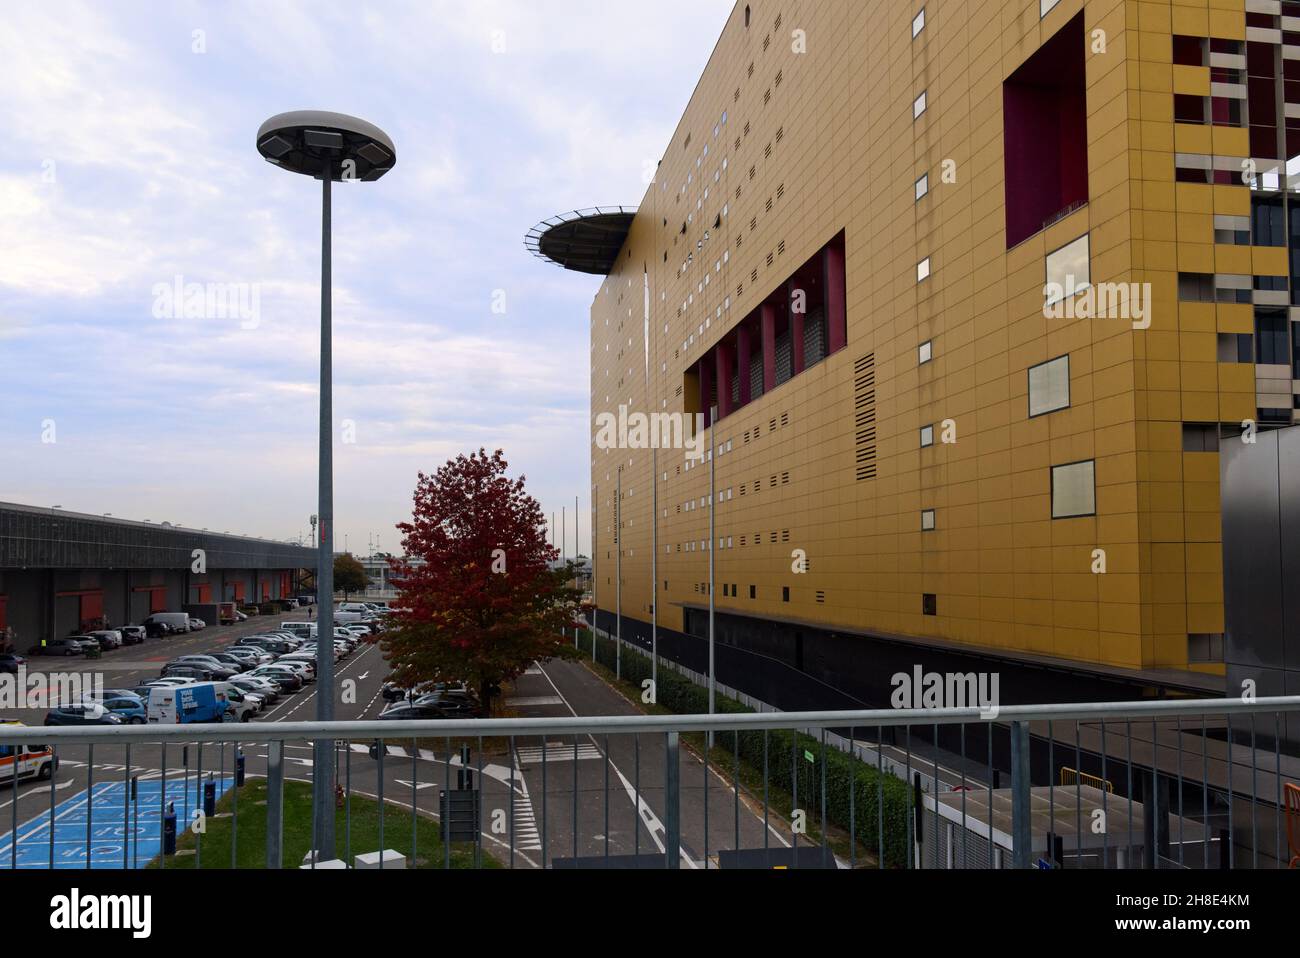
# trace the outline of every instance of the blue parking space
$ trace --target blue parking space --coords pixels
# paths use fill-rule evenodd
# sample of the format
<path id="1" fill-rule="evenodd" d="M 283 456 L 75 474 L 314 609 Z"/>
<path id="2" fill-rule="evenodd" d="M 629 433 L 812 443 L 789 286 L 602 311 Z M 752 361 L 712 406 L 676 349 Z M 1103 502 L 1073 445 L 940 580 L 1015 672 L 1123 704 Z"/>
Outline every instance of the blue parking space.
<path id="1" fill-rule="evenodd" d="M 195 809 L 202 808 L 202 785 L 194 776 L 188 780 L 168 778 L 164 800 L 162 782 L 157 779 L 138 781 L 135 800 L 131 801 L 129 785 L 120 781 L 95 784 L 89 805 L 85 791 L 56 805 L 52 816 L 48 811 L 18 827 L 16 867 L 49 869 L 53 841 L 53 868 L 98 869 L 142 868 L 161 852 L 164 802 L 174 802 L 178 834 L 189 826 Z M 8 868 L 12 859 L 14 838 L 11 832 L 0 837 L 0 868 Z M 217 800 L 233 785 L 233 776 L 213 777 Z"/>

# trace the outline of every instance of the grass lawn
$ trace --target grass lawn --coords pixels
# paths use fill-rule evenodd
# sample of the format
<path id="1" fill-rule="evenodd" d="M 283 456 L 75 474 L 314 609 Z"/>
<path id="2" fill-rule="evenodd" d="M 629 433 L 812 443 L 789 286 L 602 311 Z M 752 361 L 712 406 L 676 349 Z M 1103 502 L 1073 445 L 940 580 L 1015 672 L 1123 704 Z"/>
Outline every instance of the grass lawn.
<path id="1" fill-rule="evenodd" d="M 177 838 L 178 855 L 152 861 L 148 867 L 221 869 L 231 867 L 232 803 L 233 789 L 217 803 L 218 816 L 208 820 L 201 841 L 201 854 L 192 854 L 200 838 L 187 829 Z M 385 802 L 383 847 L 396 850 L 407 857 L 407 868 L 445 868 L 445 853 L 437 821 L 422 815 L 416 819 L 416 859 L 411 859 L 412 825 L 410 809 Z M 265 779 L 250 777 L 239 791 L 238 814 L 237 868 L 265 869 L 266 810 L 267 786 Z M 312 794 L 310 784 L 296 781 L 284 782 L 283 855 L 284 868 L 298 868 L 311 848 Z M 380 849 L 379 802 L 353 793 L 350 804 L 350 854 L 348 822 L 343 808 L 336 813 L 336 850 L 339 857 L 351 864 L 355 855 Z M 451 850 L 451 868 L 502 868 L 490 855 L 482 852 L 476 865 L 474 846 L 458 842 Z"/>

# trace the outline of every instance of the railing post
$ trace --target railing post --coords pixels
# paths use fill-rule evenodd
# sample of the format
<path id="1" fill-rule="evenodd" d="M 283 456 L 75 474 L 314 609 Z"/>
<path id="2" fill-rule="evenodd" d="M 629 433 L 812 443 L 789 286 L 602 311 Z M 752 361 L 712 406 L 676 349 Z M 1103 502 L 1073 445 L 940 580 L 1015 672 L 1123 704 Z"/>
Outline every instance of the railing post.
<path id="1" fill-rule="evenodd" d="M 1017 869 L 1029 869 L 1032 863 L 1031 791 L 1029 741 L 1028 727 L 1024 722 L 1011 722 L 1011 768 L 1013 867 Z"/>
<path id="2" fill-rule="evenodd" d="M 679 752 L 679 732 L 667 732 L 666 736 L 664 810 L 665 834 L 665 868 L 677 870 L 680 866 L 680 775 Z"/>
<path id="3" fill-rule="evenodd" d="M 284 742 L 275 741 L 268 743 L 267 766 L 267 818 L 266 841 L 266 868 L 278 870 L 282 868 L 283 808 L 283 785 L 284 777 L 283 754 Z"/>

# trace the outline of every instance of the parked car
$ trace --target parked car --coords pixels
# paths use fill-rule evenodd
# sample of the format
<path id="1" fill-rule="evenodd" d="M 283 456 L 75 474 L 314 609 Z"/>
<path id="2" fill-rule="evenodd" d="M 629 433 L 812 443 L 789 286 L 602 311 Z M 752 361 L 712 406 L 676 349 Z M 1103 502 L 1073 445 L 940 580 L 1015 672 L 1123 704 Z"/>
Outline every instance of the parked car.
<path id="1" fill-rule="evenodd" d="M 145 703 L 138 697 L 134 693 L 115 697 L 108 697 L 98 700 L 100 705 L 117 715 L 127 724 L 144 724 L 147 720 Z"/>
<path id="2" fill-rule="evenodd" d="M 233 656 L 248 664 L 249 668 L 272 661 L 276 658 L 270 653 L 251 645 L 235 645 L 227 648 L 224 654 Z"/>
<path id="3" fill-rule="evenodd" d="M 478 717 L 482 711 L 477 701 L 468 695 L 448 692 L 436 692 L 413 699 L 412 704 L 418 707 L 429 707 L 437 709 L 449 718 L 469 718 Z"/>
<path id="4" fill-rule="evenodd" d="M 121 647 L 122 643 L 122 638 L 119 633 L 113 630 L 100 630 L 88 633 L 87 637 L 96 641 L 102 651 L 109 651 Z"/>
<path id="5" fill-rule="evenodd" d="M 250 663 L 245 659 L 235 654 L 224 652 L 212 653 L 210 657 L 219 663 L 227 665 L 238 673 L 246 670 L 250 667 Z"/>
<path id="6" fill-rule="evenodd" d="M 25 665 L 27 660 L 22 656 L 15 653 L 0 653 L 0 673 L 6 673 L 17 674 L 20 667 Z"/>
<path id="7" fill-rule="evenodd" d="M 193 667 L 206 670 L 213 679 L 224 680 L 236 674 L 240 671 L 232 665 L 220 661 L 209 656 L 195 655 L 179 657 L 168 662 L 163 672 L 174 667 Z"/>
<path id="8" fill-rule="evenodd" d="M 234 618 L 236 622 L 245 621 L 250 617 L 245 613 L 237 608 L 234 612 Z"/>
<path id="9" fill-rule="evenodd" d="M 279 687 L 274 683 L 263 677 L 258 677 L 246 674 L 242 674 L 230 680 L 231 684 L 238 688 L 263 696 L 265 703 L 270 704 L 277 700 L 281 694 Z"/>
<path id="10" fill-rule="evenodd" d="M 188 622 L 190 631 L 198 631 L 203 629 L 207 626 L 204 620 L 194 617 L 189 617 Z"/>
<path id="11" fill-rule="evenodd" d="M 295 692 L 301 689 L 305 683 L 302 678 L 294 669 L 278 669 L 273 665 L 264 665 L 242 675 L 247 677 L 264 679 L 271 682 L 285 692 Z"/>
<path id="12" fill-rule="evenodd" d="M 151 621 L 146 620 L 143 624 L 146 636 L 150 638 L 164 638 L 172 634 L 170 626 L 163 622 Z"/>
<path id="13" fill-rule="evenodd" d="M 126 625 L 117 630 L 120 634 L 124 645 L 132 645 L 141 644 L 145 641 L 146 635 L 146 631 L 145 627 L 137 625 Z"/>
<path id="14" fill-rule="evenodd" d="M 48 726 L 91 725 L 119 725 L 124 723 L 124 719 L 99 703 L 89 702 L 63 705 L 53 708 L 48 712 L 44 724 Z"/>
<path id="15" fill-rule="evenodd" d="M 73 656 L 83 654 L 82 639 L 85 637 L 77 636 L 47 639 L 42 643 L 41 650 L 43 655 L 50 655 Z"/>
<path id="16" fill-rule="evenodd" d="M 188 633 L 190 629 L 190 618 L 186 612 L 154 612 L 143 621 L 146 627 L 152 622 L 161 624 L 166 626 L 171 634 L 180 633 Z"/>
<path id="17" fill-rule="evenodd" d="M 383 720 L 399 720 L 446 719 L 469 718 L 469 715 L 450 713 L 443 710 L 434 705 L 418 705 L 412 702 L 404 701 L 395 703 L 386 708 L 377 718 Z"/>
<path id="18" fill-rule="evenodd" d="M 217 669 L 194 664 L 169 664 L 164 666 L 160 674 L 160 678 L 177 677 L 182 677 L 202 682 L 223 680 L 234 674 L 231 670 Z"/>
<path id="19" fill-rule="evenodd" d="M 77 640 L 82 655 L 97 657 L 104 650 L 98 639 L 88 636 L 82 635 L 72 637 Z"/>

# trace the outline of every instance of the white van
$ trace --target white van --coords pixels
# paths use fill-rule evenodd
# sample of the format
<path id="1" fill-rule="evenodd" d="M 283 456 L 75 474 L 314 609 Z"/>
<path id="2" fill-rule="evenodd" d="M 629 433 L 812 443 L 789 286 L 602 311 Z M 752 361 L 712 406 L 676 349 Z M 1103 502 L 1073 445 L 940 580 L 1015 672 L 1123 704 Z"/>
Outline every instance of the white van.
<path id="1" fill-rule="evenodd" d="M 226 692 L 226 682 L 194 682 L 179 686 L 155 686 L 150 689 L 149 698 L 146 704 L 147 720 L 150 724 L 182 724 L 232 721 L 238 718 Z"/>
<path id="2" fill-rule="evenodd" d="M 317 623 L 313 622 L 295 621 L 289 621 L 281 624 L 280 629 L 290 632 L 300 638 L 307 639 L 316 637 L 318 628 Z"/>
<path id="3" fill-rule="evenodd" d="M 190 617 L 188 613 L 182 612 L 156 612 L 145 618 L 143 624 L 147 625 L 153 623 L 165 625 L 171 633 L 188 633 L 190 629 Z"/>

